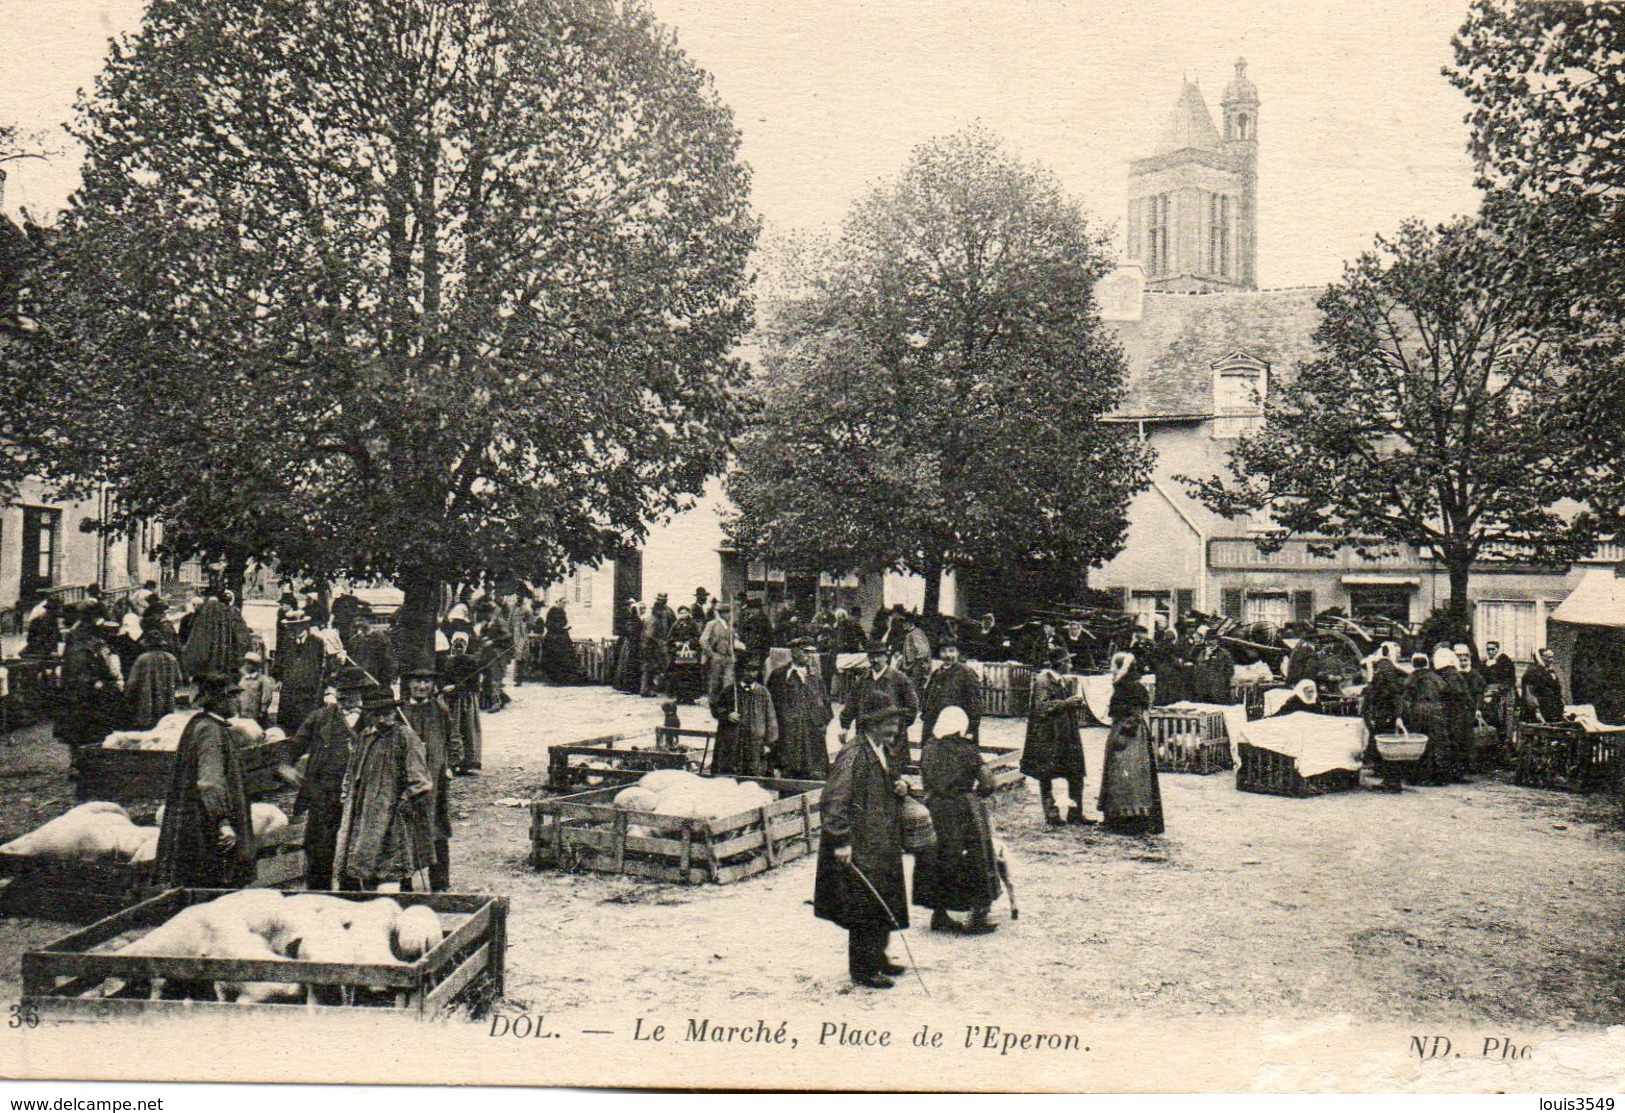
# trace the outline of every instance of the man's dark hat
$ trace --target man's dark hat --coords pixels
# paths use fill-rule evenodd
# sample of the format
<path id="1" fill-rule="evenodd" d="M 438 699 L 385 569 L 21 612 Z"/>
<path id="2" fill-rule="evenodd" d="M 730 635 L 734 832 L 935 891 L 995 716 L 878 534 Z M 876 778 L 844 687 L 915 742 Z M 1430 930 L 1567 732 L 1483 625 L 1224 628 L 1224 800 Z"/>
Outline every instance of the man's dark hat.
<path id="1" fill-rule="evenodd" d="M 214 669 L 209 669 L 198 675 L 196 681 L 200 692 L 215 693 L 222 692 L 236 687 L 239 681 L 237 676 Z"/>
<path id="2" fill-rule="evenodd" d="M 1069 663 L 1070 658 L 1070 654 L 1064 649 L 1057 647 L 1049 652 L 1047 660 L 1050 665 L 1065 665 Z"/>
<path id="3" fill-rule="evenodd" d="M 334 685 L 339 692 L 353 692 L 364 691 L 375 684 L 361 668 L 352 665 L 344 668 L 339 672 Z"/>
<path id="4" fill-rule="evenodd" d="M 413 661 L 410 666 L 402 674 L 405 678 L 432 679 L 438 679 L 439 674 L 432 658 L 421 656 Z"/>
<path id="5" fill-rule="evenodd" d="M 938 652 L 948 648 L 960 648 L 958 638 L 951 634 L 945 634 L 941 639 L 938 646 Z"/>
<path id="6" fill-rule="evenodd" d="M 865 652 L 869 654 L 889 654 L 890 650 L 886 642 L 880 639 L 871 639 L 866 643 Z"/>
<path id="7" fill-rule="evenodd" d="M 391 708 L 397 706 L 397 701 L 390 689 L 378 684 L 368 684 L 362 691 L 362 708 L 368 710 L 379 710 Z"/>
<path id="8" fill-rule="evenodd" d="M 816 646 L 816 639 L 806 636 L 802 636 L 791 640 L 788 645 L 792 648 L 808 648 Z"/>

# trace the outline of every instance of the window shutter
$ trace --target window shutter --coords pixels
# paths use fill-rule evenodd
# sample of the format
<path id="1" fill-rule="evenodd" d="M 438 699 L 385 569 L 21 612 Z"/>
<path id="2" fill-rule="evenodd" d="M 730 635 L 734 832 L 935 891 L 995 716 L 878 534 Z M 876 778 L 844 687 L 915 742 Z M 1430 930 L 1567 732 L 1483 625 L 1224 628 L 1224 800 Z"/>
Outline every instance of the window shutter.
<path id="1" fill-rule="evenodd" d="M 1221 592 L 1221 609 L 1225 617 L 1238 621 L 1243 620 L 1243 590 L 1238 588 L 1224 588 Z"/>
<path id="2" fill-rule="evenodd" d="M 1311 589 L 1292 592 L 1294 620 L 1312 625 L 1315 619 L 1314 593 Z"/>
<path id="3" fill-rule="evenodd" d="M 1178 589 L 1175 593 L 1174 606 L 1175 610 L 1174 617 L 1176 623 L 1191 613 L 1194 609 L 1194 591 L 1190 589 Z"/>

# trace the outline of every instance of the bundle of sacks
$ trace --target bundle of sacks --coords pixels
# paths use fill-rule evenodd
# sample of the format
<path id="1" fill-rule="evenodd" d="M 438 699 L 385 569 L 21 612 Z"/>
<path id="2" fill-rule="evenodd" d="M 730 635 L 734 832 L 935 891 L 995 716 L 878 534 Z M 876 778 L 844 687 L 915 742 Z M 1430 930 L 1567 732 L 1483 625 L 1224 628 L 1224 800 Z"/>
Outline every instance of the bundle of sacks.
<path id="1" fill-rule="evenodd" d="M 640 814 L 635 833 L 662 834 L 681 829 L 683 819 L 719 819 L 759 808 L 777 800 L 776 795 L 752 781 L 700 777 L 684 770 L 658 770 L 649 773 L 615 796 L 614 805 L 617 809 Z"/>
<path id="2" fill-rule="evenodd" d="M 0 853 L 59 860 L 139 862 L 151 861 L 155 857 L 159 828 L 136 826 L 122 807 L 110 802 L 87 802 L 0 847 Z"/>
<path id="3" fill-rule="evenodd" d="M 152 728 L 142 731 L 117 731 L 108 734 L 102 743 L 103 749 L 157 751 L 175 751 L 178 747 L 181 735 L 196 712 L 188 710 L 170 713 L 159 720 Z M 230 727 L 241 745 L 255 745 L 282 740 L 287 736 L 279 727 L 262 728 L 258 722 L 248 718 L 236 717 L 229 720 Z"/>
<path id="4" fill-rule="evenodd" d="M 126 862 L 136 864 L 154 860 L 163 816 L 163 807 L 158 809 L 155 827 L 136 826 L 122 806 L 107 802 L 87 802 L 0 847 L 0 853 L 59 860 Z M 274 804 L 256 802 L 251 805 L 254 833 L 257 838 L 289 825 L 287 815 Z"/>
<path id="5" fill-rule="evenodd" d="M 268 961 L 301 961 L 374 965 L 397 965 L 416 961 L 440 943 L 445 935 L 437 913 L 423 904 L 404 908 L 388 897 L 352 900 L 324 894 L 302 893 L 285 896 L 277 890 L 249 889 L 186 908 L 148 934 L 120 949 L 118 954 L 175 958 L 215 958 Z M 213 986 L 218 1000 L 245 1003 L 305 1000 L 306 991 L 335 990 L 292 982 L 218 982 Z"/>

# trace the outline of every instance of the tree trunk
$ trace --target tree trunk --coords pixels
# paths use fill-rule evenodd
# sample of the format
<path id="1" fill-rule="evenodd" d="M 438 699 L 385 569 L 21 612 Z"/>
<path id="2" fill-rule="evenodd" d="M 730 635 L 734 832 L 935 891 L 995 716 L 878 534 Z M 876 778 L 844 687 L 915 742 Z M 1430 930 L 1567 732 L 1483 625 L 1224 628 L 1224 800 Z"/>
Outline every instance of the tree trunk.
<path id="1" fill-rule="evenodd" d="M 245 603 L 245 585 L 248 562 L 247 554 L 238 551 L 227 555 L 222 576 L 222 586 L 233 593 L 237 605 L 240 609 Z"/>
<path id="2" fill-rule="evenodd" d="M 395 622 L 395 647 L 403 669 L 411 667 L 424 659 L 432 661 L 434 652 L 434 633 L 441 601 L 441 583 L 433 573 L 426 569 L 409 569 L 399 578 L 404 598 Z"/>
<path id="3" fill-rule="evenodd" d="M 1470 611 L 1468 593 L 1471 565 L 1471 557 L 1451 556 L 1447 561 L 1447 568 L 1450 592 L 1447 610 L 1457 631 L 1463 635 L 1471 633 Z"/>
<path id="4" fill-rule="evenodd" d="M 924 598 L 922 612 L 924 617 L 935 617 L 940 613 L 941 591 L 941 582 L 944 564 L 940 550 L 935 550 L 927 555 L 924 563 L 923 576 L 925 583 Z"/>

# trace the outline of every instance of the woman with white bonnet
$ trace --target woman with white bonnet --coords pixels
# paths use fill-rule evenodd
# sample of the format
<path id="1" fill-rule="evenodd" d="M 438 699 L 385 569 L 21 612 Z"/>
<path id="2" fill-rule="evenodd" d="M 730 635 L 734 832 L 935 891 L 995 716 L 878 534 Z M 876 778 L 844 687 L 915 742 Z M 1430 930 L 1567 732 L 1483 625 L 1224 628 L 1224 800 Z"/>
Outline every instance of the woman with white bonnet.
<path id="1" fill-rule="evenodd" d="M 1001 892 L 986 798 L 994 792 L 993 774 L 983 765 L 977 743 L 970 738 L 969 717 L 962 708 L 950 704 L 937 717 L 934 732 L 923 744 L 921 762 L 926 807 L 930 811 L 938 842 L 934 849 L 917 854 L 914 873 L 914 905 L 932 910 L 931 930 L 981 936 L 996 930 L 988 920 L 989 907 Z M 969 913 L 969 920 L 962 924 L 950 916 L 951 912 Z"/>
<path id="2" fill-rule="evenodd" d="M 1145 713 L 1150 707 L 1150 694 L 1141 680 L 1145 672 L 1132 653 L 1119 653 L 1113 656 L 1113 691 L 1108 710 L 1113 724 L 1106 745 L 1099 804 L 1106 829 L 1123 834 L 1162 834 L 1165 828 L 1154 750 Z"/>
<path id="3" fill-rule="evenodd" d="M 1274 713 L 1273 718 L 1300 712 L 1321 713 L 1318 701 L 1318 689 L 1314 680 L 1308 677 L 1299 680 L 1293 689 L 1292 693 Z"/>

